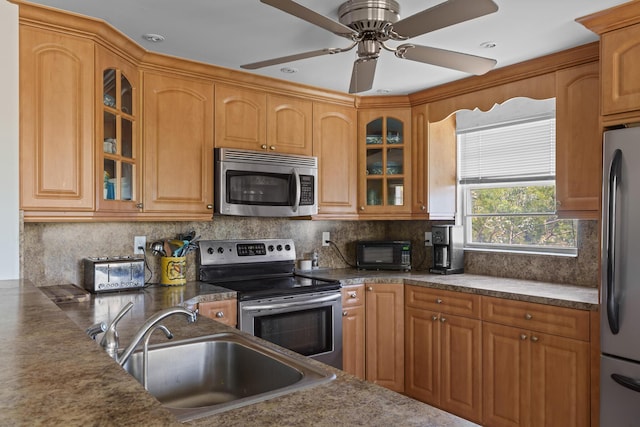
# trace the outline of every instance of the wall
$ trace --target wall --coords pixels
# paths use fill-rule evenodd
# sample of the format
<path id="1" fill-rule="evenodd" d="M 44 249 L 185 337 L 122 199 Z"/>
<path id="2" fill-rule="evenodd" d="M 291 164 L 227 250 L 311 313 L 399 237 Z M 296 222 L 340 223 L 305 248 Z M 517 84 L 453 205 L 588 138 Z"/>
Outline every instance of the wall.
<path id="1" fill-rule="evenodd" d="M 423 245 L 424 232 L 432 229 L 429 221 L 322 221 L 221 217 L 217 217 L 211 222 L 133 223 L 76 223 L 24 224 L 24 257 L 30 261 L 24 265 L 24 276 L 39 286 L 53 284 L 74 283 L 80 285 L 82 281 L 82 258 L 90 256 L 106 256 L 131 255 L 133 251 L 133 238 L 137 235 L 146 235 L 147 243 L 193 230 L 204 239 L 240 239 L 284 237 L 293 238 L 299 258 L 317 249 L 321 267 L 338 268 L 348 267 L 338 252 L 352 265 L 355 261 L 355 241 L 361 239 L 411 239 L 413 246 L 413 270 L 426 271 L 431 264 L 431 254 Z M 578 258 L 470 252 L 465 253 L 465 272 L 495 276 L 518 278 L 596 287 L 598 282 L 598 230 L 596 221 L 580 221 Z M 148 252 L 148 263 L 153 276 L 146 278 L 153 283 L 158 282 L 159 260 Z M 188 269 L 187 278 L 192 281 L 196 278 L 195 253 L 190 253 L 187 258 Z M 321 247 L 321 233 L 328 230 L 337 247 Z"/>
<path id="2" fill-rule="evenodd" d="M 0 182 L 2 182 L 2 203 L 0 207 L 0 272 L 0 279 L 16 279 L 20 277 L 20 246 L 19 237 L 20 233 L 18 169 L 19 131 L 19 123 L 18 88 L 19 84 L 18 69 L 18 6 L 4 1 L 0 1 L 0 37 L 3 41 L 0 45 L 0 56 L 4 62 L 0 69 L 0 142 L 2 149 L 2 155 L 0 159 Z"/>

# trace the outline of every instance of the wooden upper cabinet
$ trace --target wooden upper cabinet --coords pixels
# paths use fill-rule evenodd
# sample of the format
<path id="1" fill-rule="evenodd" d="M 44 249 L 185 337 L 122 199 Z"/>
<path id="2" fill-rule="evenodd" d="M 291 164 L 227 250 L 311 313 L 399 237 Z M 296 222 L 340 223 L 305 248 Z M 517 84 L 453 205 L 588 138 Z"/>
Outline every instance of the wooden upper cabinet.
<path id="1" fill-rule="evenodd" d="M 318 201 L 318 216 L 351 216 L 357 213 L 357 116 L 355 108 L 315 102 L 313 106 L 313 155 L 318 158 L 318 184 L 319 188 Z"/>
<path id="2" fill-rule="evenodd" d="M 599 64 L 595 62 L 558 71 L 556 75 L 556 177 L 557 211 L 559 216 L 564 217 L 590 219 L 598 219 L 600 210 L 602 150 L 602 137 L 599 121 Z"/>
<path id="3" fill-rule="evenodd" d="M 456 137 L 455 114 L 439 122 L 430 123 L 428 117 L 428 104 L 412 107 L 412 200 L 412 215 L 418 218 L 431 219 L 453 219 L 456 211 Z"/>
<path id="4" fill-rule="evenodd" d="M 145 213 L 171 216 L 171 214 L 203 219 L 211 219 L 213 206 L 213 104 L 214 88 L 211 82 L 175 75 L 145 72 L 143 93 L 144 111 L 143 116 L 144 178 L 144 201 L 143 208 Z"/>
<path id="5" fill-rule="evenodd" d="M 96 211 L 100 213 L 104 212 L 125 214 L 138 211 L 138 205 L 141 201 L 141 185 L 140 166 L 141 154 L 139 132 L 139 73 L 137 67 L 105 48 L 96 47 L 96 76 L 95 80 L 96 94 L 96 162 Z"/>
<path id="6" fill-rule="evenodd" d="M 388 218 L 397 219 L 398 214 L 410 216 L 411 208 L 411 111 L 407 108 L 381 109 L 362 110 L 358 112 L 358 211 L 360 215 L 383 219 Z"/>
<path id="7" fill-rule="evenodd" d="M 312 150 L 313 121 L 312 119 L 313 103 L 310 101 L 291 97 L 267 94 L 267 150 L 291 154 L 306 155 L 312 155 Z"/>
<path id="8" fill-rule="evenodd" d="M 215 147 L 235 148 L 251 150 L 263 150 L 267 148 L 266 143 L 266 95 L 262 92 L 242 89 L 234 86 L 216 85 L 215 92 Z"/>
<path id="9" fill-rule="evenodd" d="M 25 219 L 39 215 L 36 211 L 93 211 L 95 198 L 94 175 L 94 60 L 94 46 L 92 42 L 60 33 L 32 28 L 20 25 L 20 82 L 20 206 L 25 212 Z"/>
<path id="10" fill-rule="evenodd" d="M 640 110 L 640 83 L 637 77 L 640 72 L 640 23 L 603 34 L 601 41 L 602 87 L 602 114 L 607 115 Z"/>
<path id="11" fill-rule="evenodd" d="M 290 154 L 311 155 L 312 151 L 312 115 L 313 103 L 309 101 L 292 97 L 268 94 L 261 91 L 245 89 L 233 86 L 217 85 L 215 97 L 215 143 L 216 147 L 234 148 L 252 150 L 263 150 Z"/>

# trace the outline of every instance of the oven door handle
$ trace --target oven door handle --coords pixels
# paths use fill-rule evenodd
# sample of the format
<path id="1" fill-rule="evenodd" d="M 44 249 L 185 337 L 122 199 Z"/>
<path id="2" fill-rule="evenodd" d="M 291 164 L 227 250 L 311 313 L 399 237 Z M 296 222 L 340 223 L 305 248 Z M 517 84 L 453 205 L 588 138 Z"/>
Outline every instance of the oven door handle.
<path id="1" fill-rule="evenodd" d="M 283 309 L 295 307 L 296 308 L 301 308 L 305 306 L 328 302 L 336 300 L 341 299 L 341 293 L 337 293 L 334 295 L 329 295 L 302 301 L 295 301 L 279 303 L 270 304 L 248 305 L 244 305 L 241 310 L 245 311 L 266 310 Z"/>

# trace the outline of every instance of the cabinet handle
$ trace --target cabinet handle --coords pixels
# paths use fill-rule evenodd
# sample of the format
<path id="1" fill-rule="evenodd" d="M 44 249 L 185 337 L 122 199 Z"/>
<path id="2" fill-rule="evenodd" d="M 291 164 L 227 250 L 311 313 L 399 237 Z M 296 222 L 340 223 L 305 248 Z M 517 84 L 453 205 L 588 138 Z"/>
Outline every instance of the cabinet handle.
<path id="1" fill-rule="evenodd" d="M 210 210 L 213 209 L 213 205 L 211 204 L 207 204 L 206 208 Z"/>
<path id="2" fill-rule="evenodd" d="M 446 318 L 442 317 L 441 317 L 440 321 L 443 323 L 446 322 Z"/>
<path id="3" fill-rule="evenodd" d="M 349 298 L 355 299 L 356 297 L 357 299 L 357 292 L 349 292 Z"/>
<path id="4" fill-rule="evenodd" d="M 524 341 L 527 339 L 527 335 L 525 334 L 521 334 L 520 337 L 521 340 Z"/>
<path id="5" fill-rule="evenodd" d="M 136 206 L 136 208 L 141 209 L 143 208 L 143 203 L 137 203 Z"/>
<path id="6" fill-rule="evenodd" d="M 373 291 L 373 287 L 370 286 L 368 287 L 367 288 L 368 291 Z"/>
<path id="7" fill-rule="evenodd" d="M 220 311 L 219 312 L 215 312 L 217 313 L 215 314 L 216 318 L 224 318 L 224 312 Z"/>
<path id="8" fill-rule="evenodd" d="M 432 318 L 433 321 L 437 321 L 438 320 L 438 316 L 437 315 L 433 315 Z"/>
<path id="9" fill-rule="evenodd" d="M 343 311 L 342 314 L 343 317 L 348 315 L 348 312 L 347 311 Z"/>
<path id="10" fill-rule="evenodd" d="M 532 342 L 538 342 L 539 340 L 540 339 L 536 336 L 532 336 L 531 339 Z"/>
<path id="11" fill-rule="evenodd" d="M 527 320 L 531 320 L 533 317 L 530 313 L 526 313 L 525 315 L 525 319 Z"/>
<path id="12" fill-rule="evenodd" d="M 266 144 L 262 144 L 261 147 L 262 149 L 266 150 L 267 149 L 267 145 Z"/>
<path id="13" fill-rule="evenodd" d="M 443 300 L 439 298 L 437 298 L 436 301 L 437 304 L 442 304 Z"/>

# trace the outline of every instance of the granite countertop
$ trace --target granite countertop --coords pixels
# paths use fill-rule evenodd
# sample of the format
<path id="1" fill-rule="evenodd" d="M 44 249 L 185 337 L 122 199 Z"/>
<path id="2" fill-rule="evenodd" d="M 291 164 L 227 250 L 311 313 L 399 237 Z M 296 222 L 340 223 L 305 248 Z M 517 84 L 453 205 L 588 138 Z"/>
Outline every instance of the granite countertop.
<path id="1" fill-rule="evenodd" d="M 0 305 L 3 315 L 0 319 L 0 416 L 0 425 L 105 425 L 142 425 L 165 426 L 180 425 L 172 414 L 167 410 L 84 333 L 85 328 L 96 321 L 110 321 L 128 301 L 134 302 L 134 307 L 119 323 L 121 343 L 126 345 L 144 320 L 159 309 L 176 304 L 190 306 L 199 301 L 210 301 L 234 297 L 234 292 L 196 282 L 179 287 L 151 287 L 146 290 L 94 295 L 88 301 L 62 303 L 57 306 L 27 280 L 0 281 Z M 467 421 L 369 382 L 363 381 L 341 371 L 308 359 L 312 363 L 334 372 L 337 378 L 330 382 L 265 401 L 185 423 L 200 426 L 290 426 L 383 425 L 424 426 L 476 426 Z M 241 332 L 201 316 L 195 324 L 187 324 L 183 316 L 171 316 L 162 322 L 180 339 L 229 331 Z M 151 342 L 160 342 L 164 340 L 161 334 L 153 334 Z M 253 337 L 268 346 L 276 346 Z M 304 357 L 285 351 L 295 357 Z"/>
<path id="2" fill-rule="evenodd" d="M 484 295 L 522 301 L 586 310 L 594 310 L 598 309 L 599 294 L 597 288 L 506 278 L 468 274 L 437 275 L 426 272 L 410 272 L 388 271 L 358 270 L 353 268 L 335 269 L 319 269 L 298 272 L 306 276 L 338 280 L 344 285 L 367 283 L 398 283 Z"/>

